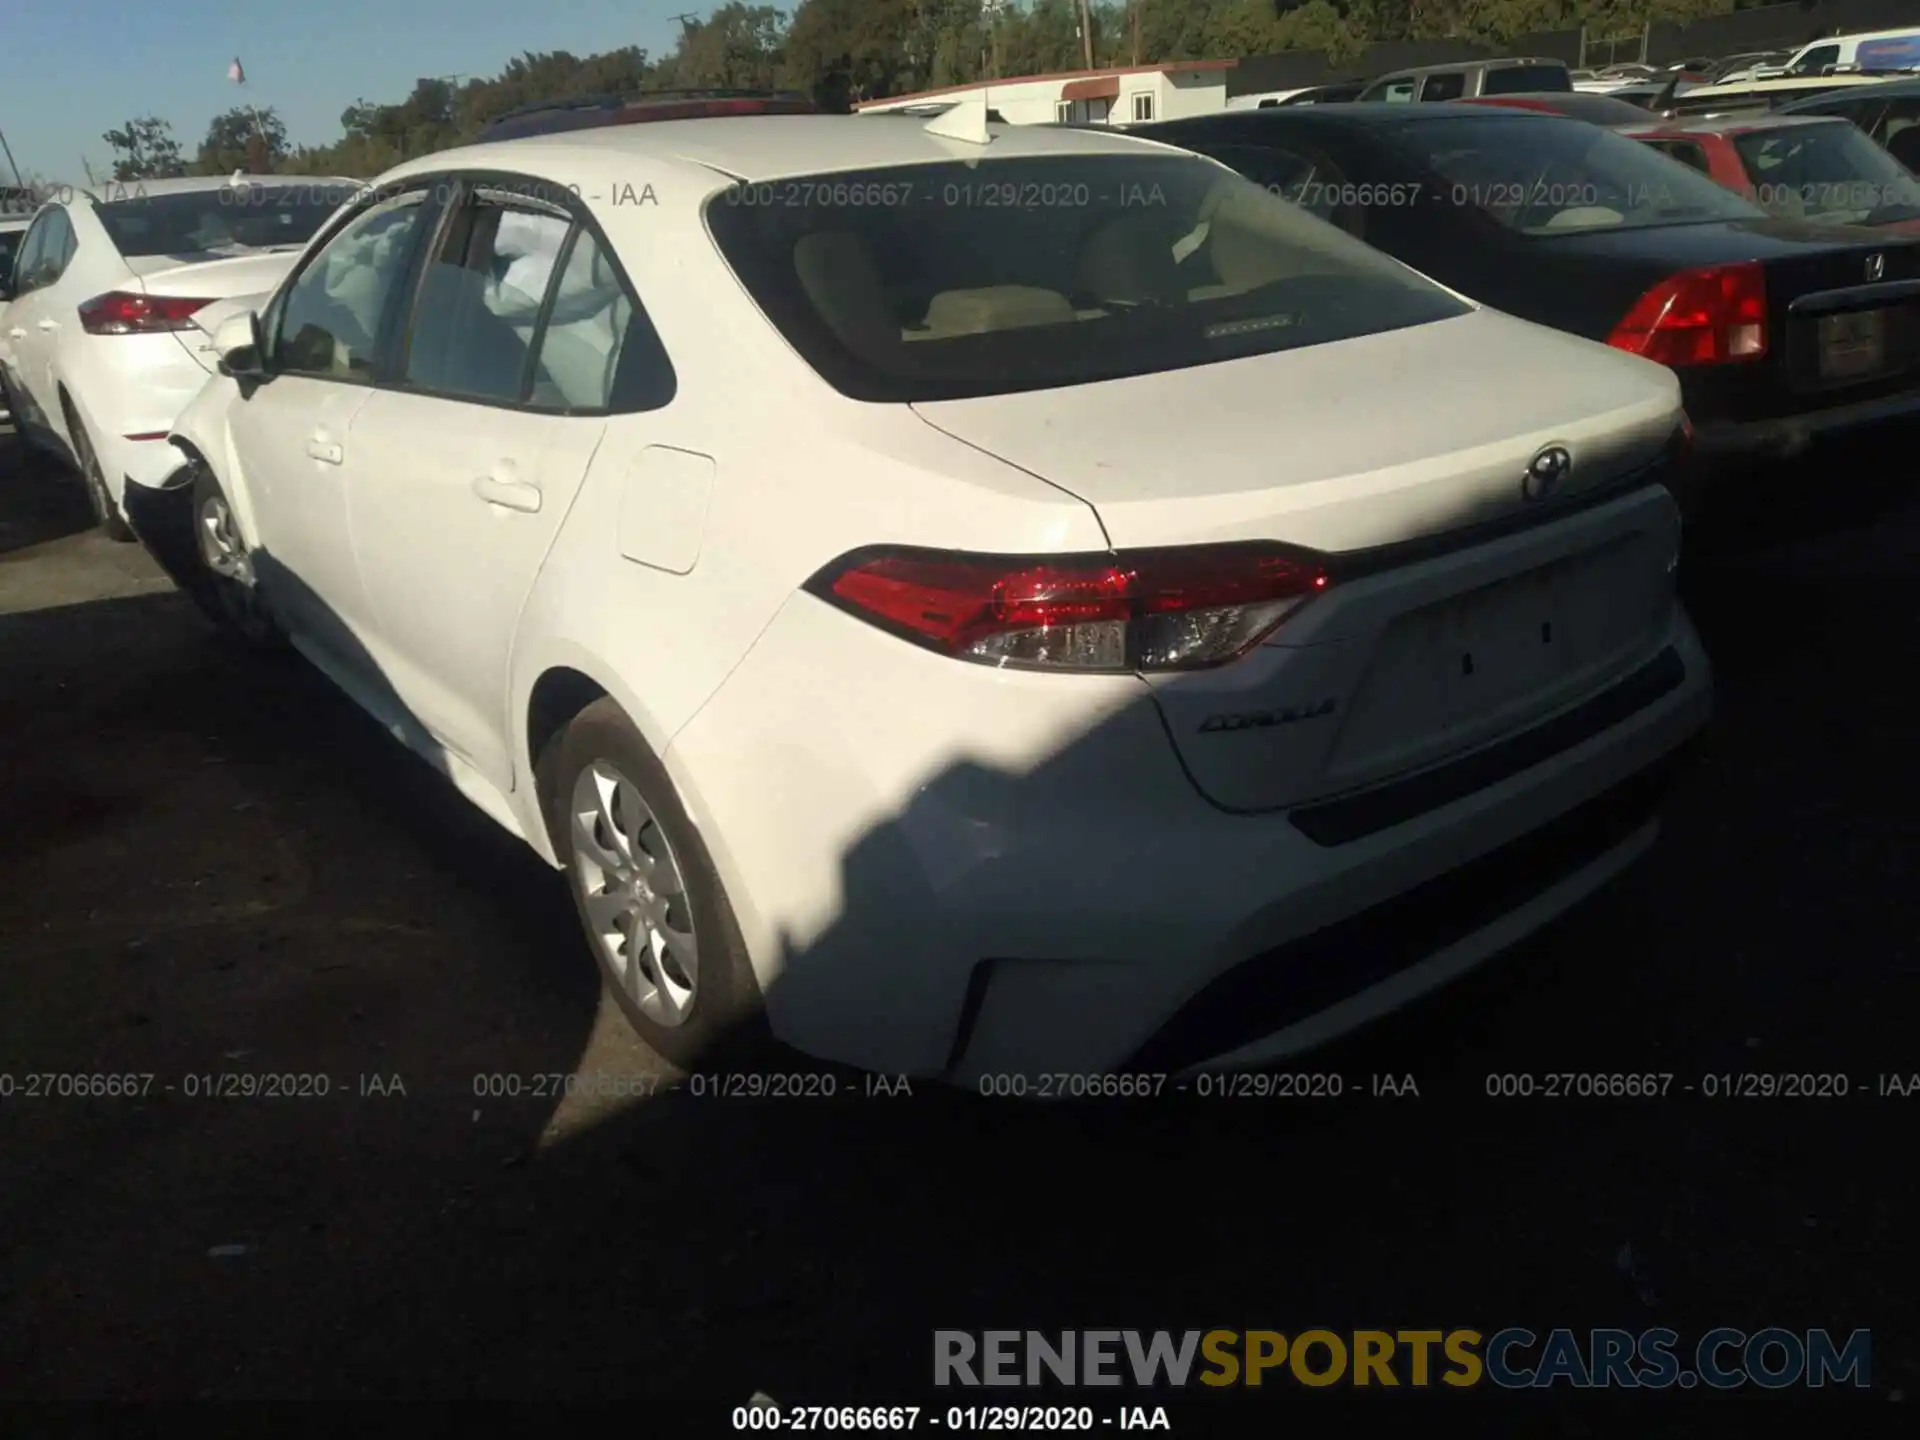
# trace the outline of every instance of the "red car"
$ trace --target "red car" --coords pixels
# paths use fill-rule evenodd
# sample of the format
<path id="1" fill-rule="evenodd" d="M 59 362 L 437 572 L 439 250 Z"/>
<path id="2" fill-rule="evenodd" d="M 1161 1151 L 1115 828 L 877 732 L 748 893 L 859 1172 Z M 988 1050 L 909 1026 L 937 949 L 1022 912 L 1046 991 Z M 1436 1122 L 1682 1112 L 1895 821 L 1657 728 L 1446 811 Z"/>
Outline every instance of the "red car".
<path id="1" fill-rule="evenodd" d="M 1839 117 L 1762 114 L 1708 119 L 1655 121 L 1619 128 L 1618 133 L 1651 146 L 1752 200 L 1773 215 L 1822 223 L 1881 226 L 1907 232 L 1920 232 L 1920 180 L 1850 121 Z"/>

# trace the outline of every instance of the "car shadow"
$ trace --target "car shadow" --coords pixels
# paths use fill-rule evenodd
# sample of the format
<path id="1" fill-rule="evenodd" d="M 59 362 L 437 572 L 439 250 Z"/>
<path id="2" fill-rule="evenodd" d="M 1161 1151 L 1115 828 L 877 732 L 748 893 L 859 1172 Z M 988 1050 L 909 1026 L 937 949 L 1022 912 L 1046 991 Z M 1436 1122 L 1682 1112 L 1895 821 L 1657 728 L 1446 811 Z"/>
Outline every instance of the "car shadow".
<path id="1" fill-rule="evenodd" d="M 0 428 L 0 488 L 8 492 L 4 503 L 0 505 L 0 557 L 92 529 L 96 525 L 84 489 L 53 461 L 30 451 L 15 433 Z"/>
<path id="2" fill-rule="evenodd" d="M 1869 836 L 1824 810 L 1795 813 L 1789 837 L 1722 748 L 1673 802 L 1673 833 L 1628 877 L 1442 996 L 1288 1067 L 1340 1080 L 1320 1098 L 1207 1096 L 1053 1105 L 997 1102 L 920 1082 L 882 1086 L 740 1033 L 708 1058 L 711 1074 L 815 1076 L 800 1095 L 766 1099 L 684 1082 L 617 1039 L 562 882 L 303 664 L 259 664 L 209 640 L 180 596 L 126 602 L 126 635 L 102 649 L 96 619 L 60 609 L 6 621 L 0 665 L 47 657 L 18 697 L 19 749 L 88 773 L 121 767 L 147 815 L 173 821 L 125 850 L 64 848 L 18 878 L 37 897 L 0 936 L 0 1045 L 16 1073 L 146 1073 L 173 1092 L 0 1108 L 0 1395 L 10 1399 L 662 1399 L 674 1434 L 717 1433 L 756 1390 L 791 1404 L 966 1404 L 1012 1396 L 932 1389 L 934 1328 L 1383 1328 L 1807 1323 L 1847 1305 L 1849 1325 L 1896 1314 L 1913 1245 L 1889 1203 L 1887 1121 L 1862 1105 L 1803 1121 L 1780 1110 L 1682 1102 L 1516 1105 L 1487 1098 L 1491 1074 L 1751 1069 L 1756 1036 L 1799 1069 L 1894 1051 L 1920 1007 L 1892 946 L 1914 919 L 1892 832 Z M 37 925 L 98 881 L 99 856 L 286 902 L 259 915 L 47 940 Z M 1000 810 L 1061 776 L 1100 785 L 1088 735 L 1018 776 L 961 757 L 926 779 L 925 801 Z M 789 972 L 863 1007 L 887 968 L 913 964 L 912 938 L 882 954 L 837 922 L 793 954 Z M 895 815 L 837 857 L 843 916 L 885 906 L 912 838 Z M 1227 1433 L 1299 1398 L 1274 1378 L 1265 1394 L 1167 1396 L 1177 1432 Z M 1481 1434 L 1577 1433 L 1572 1413 L 1629 1403 L 1559 1392 L 1475 1415 Z M 1856 963 L 1809 975 L 1796 906 L 1854 911 Z M 330 1075 L 331 1096 L 205 1094 L 225 1074 Z M 1897 762 L 1906 742 L 1875 733 L 1850 756 L 1809 755 L 1800 789 L 1837 789 L 1836 764 Z M 627 1091 L 571 1120 L 567 1078 Z M 243 867 L 278 844 L 291 850 L 276 891 Z M 55 697 L 101 687 L 89 710 L 64 713 Z M 1797 633 L 1786 658 L 1804 666 L 1826 653 Z"/>

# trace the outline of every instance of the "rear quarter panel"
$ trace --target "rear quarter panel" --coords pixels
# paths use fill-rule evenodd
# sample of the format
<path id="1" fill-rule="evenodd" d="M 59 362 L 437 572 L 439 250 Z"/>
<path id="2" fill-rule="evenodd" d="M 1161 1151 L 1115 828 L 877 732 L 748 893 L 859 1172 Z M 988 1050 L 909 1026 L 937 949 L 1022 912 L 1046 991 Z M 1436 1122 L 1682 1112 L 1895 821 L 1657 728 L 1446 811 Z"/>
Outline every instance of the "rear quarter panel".
<path id="1" fill-rule="evenodd" d="M 647 742 L 673 768 L 671 740 L 712 696 L 796 589 L 834 557 L 872 543 L 911 543 L 984 550 L 1099 549 L 1106 541 L 1091 508 L 1060 490 L 934 431 L 904 406 L 857 404 L 838 395 L 798 357 L 748 297 L 708 237 L 697 207 L 722 182 L 634 165 L 618 176 L 628 195 L 651 185 L 657 204 L 592 204 L 673 363 L 674 399 L 657 411 L 615 417 L 524 607 L 513 643 L 510 700 L 517 768 L 529 765 L 528 708 L 539 677 L 556 666 L 579 670 L 617 698 Z M 685 543 L 668 547 L 690 563 L 639 546 L 639 560 L 622 551 L 622 542 L 665 513 L 688 525 L 684 504 L 649 490 L 661 475 L 690 471 L 647 464 L 649 446 L 709 460 L 711 480 Z M 703 817 L 697 776 L 674 774 L 696 823 Z M 583 194 L 612 194 L 613 177 L 588 176 Z"/>

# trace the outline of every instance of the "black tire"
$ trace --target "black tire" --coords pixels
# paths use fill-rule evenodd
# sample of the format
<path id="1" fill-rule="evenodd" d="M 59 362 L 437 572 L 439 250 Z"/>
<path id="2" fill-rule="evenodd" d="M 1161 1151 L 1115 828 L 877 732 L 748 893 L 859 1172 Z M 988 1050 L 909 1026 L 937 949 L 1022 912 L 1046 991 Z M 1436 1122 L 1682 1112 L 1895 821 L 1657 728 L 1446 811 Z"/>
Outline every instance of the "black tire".
<path id="1" fill-rule="evenodd" d="M 186 562 L 192 566 L 191 583 L 185 586 L 194 601 L 222 632 L 252 650 L 279 651 L 287 640 L 248 560 L 243 576 L 220 573 L 209 560 L 210 549 L 205 530 L 214 518 L 210 512 L 216 505 L 231 515 L 230 503 L 215 474 L 204 464 L 197 461 L 192 466 L 189 523 L 193 549 Z M 234 537 L 243 557 L 249 555 L 235 530 Z"/>
<path id="2" fill-rule="evenodd" d="M 70 404 L 66 413 L 69 429 L 74 441 L 80 472 L 97 525 L 108 539 L 118 543 L 133 543 L 137 537 L 113 500 L 100 465 L 85 429 Z"/>
<path id="3" fill-rule="evenodd" d="M 733 1056 L 755 1053 L 766 1041 L 760 992 L 736 920 L 706 846 L 683 807 L 665 769 L 615 702 L 605 697 L 588 706 L 548 744 L 535 770 L 547 822 L 589 947 L 601 969 L 604 982 L 637 1034 L 662 1056 L 683 1070 L 692 1070 L 721 1051 Z M 681 878 L 698 946 L 698 973 L 684 1021 L 664 1025 L 642 1011 L 596 934 L 586 904 L 586 881 L 576 852 L 572 798 L 583 772 L 597 764 L 609 764 L 636 789 L 664 835 Z"/>

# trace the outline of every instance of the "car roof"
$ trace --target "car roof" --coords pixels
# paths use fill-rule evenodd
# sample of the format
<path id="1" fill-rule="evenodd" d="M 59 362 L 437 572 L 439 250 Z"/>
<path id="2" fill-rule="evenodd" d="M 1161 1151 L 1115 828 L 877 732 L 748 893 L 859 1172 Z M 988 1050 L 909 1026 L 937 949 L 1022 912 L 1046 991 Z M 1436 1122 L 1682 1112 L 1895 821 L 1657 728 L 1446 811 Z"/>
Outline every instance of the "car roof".
<path id="1" fill-rule="evenodd" d="M 1225 122 L 1236 125 L 1278 123 L 1269 117 L 1287 116 L 1286 123 L 1374 127 L 1416 124 L 1448 118 L 1519 123 L 1530 121 L 1542 123 L 1585 124 L 1564 114 L 1525 107 L 1465 102 L 1394 103 L 1377 101 L 1220 112 L 1165 121 L 1127 126 L 1127 133 L 1150 137 L 1163 133 L 1173 134 L 1193 132 Z"/>
<path id="2" fill-rule="evenodd" d="M 1847 125 L 1851 123 L 1842 117 L 1825 115 L 1788 115 L 1777 112 L 1759 112 L 1740 115 L 1695 118 L 1681 117 L 1671 120 L 1651 119 L 1640 125 L 1620 128 L 1628 135 L 1651 134 L 1739 134 L 1764 129 L 1769 130 L 1818 125 Z"/>
<path id="3" fill-rule="evenodd" d="M 1367 83 L 1376 84 L 1386 80 L 1437 73 L 1449 73 L 1474 70 L 1484 70 L 1523 66 L 1548 66 L 1569 69 L 1564 61 L 1550 57 L 1501 57 L 1499 58 L 1466 60 L 1447 64 L 1438 64 L 1405 68 L 1383 73 Z"/>
<path id="4" fill-rule="evenodd" d="M 646 156 L 663 162 L 702 167 L 739 180 L 762 181 L 833 172 L 930 163 L 1047 156 L 1125 153 L 1145 149 L 1146 142 L 1115 131 L 1034 125 L 989 125 L 990 144 L 977 145 L 929 134 L 925 124 L 882 123 L 871 116 L 837 115 L 748 116 L 665 121 L 579 130 L 472 145 L 421 157 L 385 173 L 384 180 L 459 168 L 491 169 L 561 178 L 576 169 L 604 174 L 624 157 Z"/>
<path id="5" fill-rule="evenodd" d="M 1909 78 L 1888 79 L 1876 77 L 1872 79 L 1873 88 L 1870 93 L 1872 97 L 1894 99 L 1920 94 L 1920 75 Z M 1839 97 L 1827 94 L 1819 94 L 1791 102 L 1790 106 L 1782 109 L 1811 109 L 1824 102 L 1838 101 Z M 1849 91 L 1848 99 L 1852 99 L 1859 92 L 1859 87 L 1846 87 Z"/>
<path id="6" fill-rule="evenodd" d="M 1794 77 L 1754 81 L 1737 81 L 1715 86 L 1701 86 L 1677 93 L 1676 100 L 1714 99 L 1752 93 L 1762 95 L 1792 92 L 1798 90 L 1827 90 L 1883 83 L 1880 77 L 1845 74 L 1835 74 L 1821 77 Z"/>
<path id="7" fill-rule="evenodd" d="M 239 186 L 267 188 L 358 186 L 364 183 L 347 177 L 258 174 L 236 172 L 218 176 L 193 176 L 153 179 L 110 180 L 72 188 L 76 196 L 83 196 L 97 203 L 171 195 L 220 191 Z"/>

